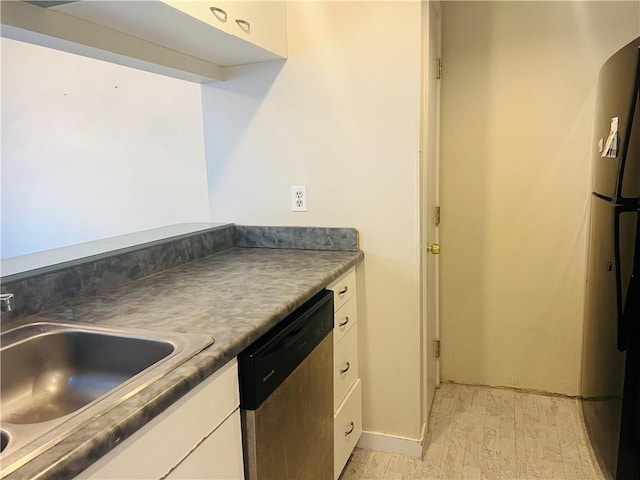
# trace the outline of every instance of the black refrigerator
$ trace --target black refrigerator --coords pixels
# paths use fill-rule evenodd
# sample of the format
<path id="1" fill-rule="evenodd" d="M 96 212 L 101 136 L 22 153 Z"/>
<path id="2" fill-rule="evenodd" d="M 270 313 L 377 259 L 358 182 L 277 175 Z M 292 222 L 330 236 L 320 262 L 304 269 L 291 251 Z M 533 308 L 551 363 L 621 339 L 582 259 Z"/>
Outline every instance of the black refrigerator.
<path id="1" fill-rule="evenodd" d="M 600 70 L 594 124 L 593 177 L 584 325 L 582 369 L 582 407 L 589 439 L 603 471 L 616 479 L 640 479 L 640 220 L 640 36 L 610 57 Z"/>

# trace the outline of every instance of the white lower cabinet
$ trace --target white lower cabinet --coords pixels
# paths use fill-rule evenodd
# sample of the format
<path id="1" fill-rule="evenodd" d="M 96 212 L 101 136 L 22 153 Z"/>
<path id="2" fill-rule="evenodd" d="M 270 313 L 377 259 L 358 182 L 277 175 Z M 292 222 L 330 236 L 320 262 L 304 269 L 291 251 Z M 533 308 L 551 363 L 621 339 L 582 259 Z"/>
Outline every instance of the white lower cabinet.
<path id="1" fill-rule="evenodd" d="M 358 377 L 358 342 L 356 284 L 355 266 L 345 273 L 328 287 L 334 294 L 334 311 L 335 315 L 334 338 L 334 386 L 334 478 L 338 479 L 349 457 L 362 433 L 362 404 L 361 381 Z"/>
<path id="2" fill-rule="evenodd" d="M 186 395 L 76 477 L 80 479 L 150 479 L 173 478 L 242 479 L 244 475 L 239 410 L 239 396 L 237 362 L 233 359 Z"/>
<path id="3" fill-rule="evenodd" d="M 362 432 L 362 404 L 361 381 L 359 378 L 349 392 L 343 402 L 335 413 L 334 420 L 334 478 L 337 479 L 341 473 Z"/>
<path id="4" fill-rule="evenodd" d="M 237 447 L 242 441 L 241 423 L 239 410 L 237 410 L 226 420 L 172 471 L 166 478 L 176 480 L 199 479 L 238 479 L 243 478 L 243 467 L 242 458 L 237 456 Z"/>

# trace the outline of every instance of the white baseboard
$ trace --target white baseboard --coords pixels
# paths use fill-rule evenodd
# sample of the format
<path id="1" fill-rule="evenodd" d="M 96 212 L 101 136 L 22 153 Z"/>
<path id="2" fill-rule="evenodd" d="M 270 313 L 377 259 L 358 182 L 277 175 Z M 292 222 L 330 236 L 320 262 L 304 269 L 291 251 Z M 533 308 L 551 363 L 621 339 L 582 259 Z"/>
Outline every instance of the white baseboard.
<path id="1" fill-rule="evenodd" d="M 356 447 L 360 448 L 408 456 L 422 458 L 426 435 L 426 422 L 422 428 L 420 439 L 415 439 L 374 432 L 363 431 Z"/>

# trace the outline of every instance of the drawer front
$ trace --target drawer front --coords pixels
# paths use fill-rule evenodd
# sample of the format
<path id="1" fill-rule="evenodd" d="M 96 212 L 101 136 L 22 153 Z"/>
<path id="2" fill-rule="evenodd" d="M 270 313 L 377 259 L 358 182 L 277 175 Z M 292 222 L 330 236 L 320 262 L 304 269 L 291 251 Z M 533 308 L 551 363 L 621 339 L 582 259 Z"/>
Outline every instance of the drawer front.
<path id="1" fill-rule="evenodd" d="M 334 388 L 334 411 L 336 410 L 358 377 L 358 361 L 357 338 L 357 323 L 349 331 L 339 343 L 334 348 L 333 376 Z"/>
<path id="2" fill-rule="evenodd" d="M 334 417 L 334 478 L 338 479 L 349 457 L 362 433 L 362 404 L 361 381 L 359 378 L 350 391 Z"/>
<path id="3" fill-rule="evenodd" d="M 351 268 L 351 269 L 330 285 L 328 288 L 334 292 L 334 308 L 336 312 L 341 307 L 355 294 L 356 288 L 356 279 L 355 268 Z"/>
<path id="4" fill-rule="evenodd" d="M 335 314 L 334 341 L 335 346 L 357 322 L 357 305 L 356 298 L 352 296 Z"/>

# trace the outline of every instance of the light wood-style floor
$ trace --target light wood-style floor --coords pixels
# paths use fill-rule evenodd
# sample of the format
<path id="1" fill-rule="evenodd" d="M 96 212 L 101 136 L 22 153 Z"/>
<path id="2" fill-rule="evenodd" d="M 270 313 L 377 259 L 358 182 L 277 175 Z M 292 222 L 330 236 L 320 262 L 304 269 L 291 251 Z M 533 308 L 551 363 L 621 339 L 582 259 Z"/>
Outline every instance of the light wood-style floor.
<path id="1" fill-rule="evenodd" d="M 430 440 L 423 459 L 360 449 L 356 449 L 341 476 L 341 480 L 391 479 L 607 479 L 599 467 L 588 441 L 578 400 L 561 397 L 525 393 L 513 390 L 443 383 L 436 393 L 429 421 Z"/>

